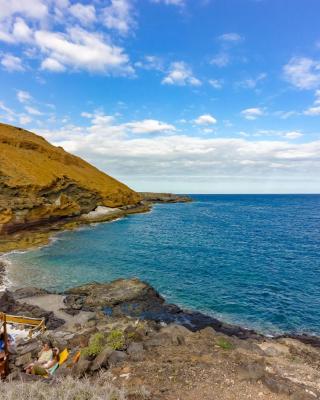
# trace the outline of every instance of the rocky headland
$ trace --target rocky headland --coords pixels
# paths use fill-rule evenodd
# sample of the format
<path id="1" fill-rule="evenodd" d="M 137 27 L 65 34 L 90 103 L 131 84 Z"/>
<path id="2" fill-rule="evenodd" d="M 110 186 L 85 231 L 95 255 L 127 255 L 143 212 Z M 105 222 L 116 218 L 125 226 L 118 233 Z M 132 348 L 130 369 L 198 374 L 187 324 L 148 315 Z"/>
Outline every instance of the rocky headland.
<path id="1" fill-rule="evenodd" d="M 70 154 L 60 147 L 53 146 L 42 137 L 23 129 L 0 123 L 0 253 L 17 249 L 24 249 L 48 243 L 50 237 L 54 232 L 65 229 L 73 229 L 83 224 L 95 222 L 109 221 L 129 214 L 149 211 L 153 202 L 171 202 L 186 201 L 186 197 L 168 194 L 139 194 L 122 183 L 104 173 L 80 158 Z"/>
<path id="2" fill-rule="evenodd" d="M 0 309 L 5 312 L 45 318 L 48 331 L 28 342 L 18 341 L 15 354 L 10 355 L 10 374 L 8 378 L 12 383 L 24 381 L 31 385 L 44 378 L 24 375 L 22 368 L 33 359 L 39 350 L 43 339 L 49 339 L 60 349 L 69 348 L 72 355 L 81 350 L 80 360 L 73 367 L 67 364 L 59 368 L 55 379 L 58 386 L 67 379 L 91 381 L 89 386 L 100 385 L 102 376 L 123 394 L 112 398 L 143 399 L 219 399 L 223 400 L 266 399 L 312 400 L 320 397 L 320 349 L 293 337 L 269 338 L 249 330 L 226 324 L 208 316 L 183 310 L 175 305 L 167 304 L 158 292 L 148 284 L 137 279 L 120 279 L 110 283 L 92 283 L 70 289 L 64 293 L 57 294 L 36 288 L 22 288 L 13 292 L 7 291 L 0 293 Z"/>
<path id="3" fill-rule="evenodd" d="M 148 203 L 154 204 L 155 203 L 185 203 L 192 202 L 192 198 L 186 195 L 180 195 L 169 193 L 161 193 L 145 192 L 141 192 L 139 193 L 142 198 L 143 202 Z"/>

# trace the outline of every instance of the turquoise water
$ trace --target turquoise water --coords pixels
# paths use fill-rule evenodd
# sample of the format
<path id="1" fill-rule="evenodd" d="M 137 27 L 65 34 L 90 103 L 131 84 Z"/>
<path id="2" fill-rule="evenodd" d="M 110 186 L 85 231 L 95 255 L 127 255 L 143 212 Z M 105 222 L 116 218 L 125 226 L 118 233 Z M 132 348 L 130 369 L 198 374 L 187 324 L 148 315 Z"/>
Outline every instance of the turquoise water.
<path id="1" fill-rule="evenodd" d="M 50 246 L 26 253 L 10 255 L 11 267 L 9 277 L 15 284 L 23 286 L 31 285 L 60 290 L 90 281 L 109 281 L 116 278 L 136 276 L 149 282 L 169 301 L 185 307 L 206 312 L 227 321 L 249 327 L 265 333 L 293 332 L 320 333 L 320 195 L 202 195 L 194 197 L 195 203 L 158 205 L 150 213 L 131 216 L 114 222 L 95 225 L 77 231 L 60 234 Z"/>

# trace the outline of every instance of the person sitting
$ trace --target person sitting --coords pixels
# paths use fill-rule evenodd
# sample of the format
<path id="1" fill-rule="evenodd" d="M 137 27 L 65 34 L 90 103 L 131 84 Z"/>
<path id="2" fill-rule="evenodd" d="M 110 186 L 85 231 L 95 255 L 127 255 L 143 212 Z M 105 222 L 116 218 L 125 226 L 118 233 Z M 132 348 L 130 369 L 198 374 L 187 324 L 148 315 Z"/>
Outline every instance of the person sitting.
<path id="1" fill-rule="evenodd" d="M 54 368 L 59 362 L 59 349 L 55 347 L 52 351 L 53 356 L 51 360 L 46 363 L 41 365 L 39 364 L 34 364 L 31 371 L 32 374 L 42 376 L 46 376 L 50 375 Z"/>
<path id="2" fill-rule="evenodd" d="M 35 365 L 42 366 L 42 367 L 52 360 L 53 354 L 52 346 L 50 342 L 48 341 L 44 343 L 41 351 L 39 354 L 38 360 L 30 364 L 25 368 L 25 372 L 28 374 L 32 374 L 32 370 Z"/>

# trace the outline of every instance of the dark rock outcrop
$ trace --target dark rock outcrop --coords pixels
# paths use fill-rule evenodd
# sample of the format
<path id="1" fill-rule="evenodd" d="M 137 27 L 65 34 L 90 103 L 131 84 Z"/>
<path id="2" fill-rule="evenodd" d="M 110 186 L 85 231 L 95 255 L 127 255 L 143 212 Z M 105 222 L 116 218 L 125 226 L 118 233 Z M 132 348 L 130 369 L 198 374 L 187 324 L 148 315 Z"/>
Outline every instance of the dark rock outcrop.
<path id="1" fill-rule="evenodd" d="M 143 192 L 138 193 L 141 195 L 143 202 L 152 203 L 182 203 L 193 202 L 192 198 L 186 195 L 181 195 L 169 193 L 163 193 Z"/>
<path id="2" fill-rule="evenodd" d="M 14 296 L 12 292 L 5 290 L 7 291 L 0 292 L 0 310 L 5 313 L 9 314 L 18 315 L 22 315 L 35 318 L 45 318 L 47 329 L 54 329 L 59 327 L 64 324 L 65 321 L 61 319 L 56 317 L 53 312 L 49 312 L 42 309 L 40 307 L 17 301 Z"/>
<path id="3" fill-rule="evenodd" d="M 184 310 L 173 304 L 167 304 L 162 296 L 152 287 L 146 283 L 135 278 L 133 279 L 119 279 L 110 283 L 91 283 L 68 290 L 65 300 L 66 307 L 66 311 L 72 314 L 81 310 L 93 311 L 99 308 L 104 310 L 106 314 L 116 317 L 129 316 L 147 320 L 152 320 L 157 322 L 176 323 L 184 326 L 193 331 L 197 331 L 206 327 L 211 326 L 217 331 L 244 339 L 251 338 L 262 338 L 256 332 L 232 325 L 224 323 L 210 316 L 197 312 Z"/>

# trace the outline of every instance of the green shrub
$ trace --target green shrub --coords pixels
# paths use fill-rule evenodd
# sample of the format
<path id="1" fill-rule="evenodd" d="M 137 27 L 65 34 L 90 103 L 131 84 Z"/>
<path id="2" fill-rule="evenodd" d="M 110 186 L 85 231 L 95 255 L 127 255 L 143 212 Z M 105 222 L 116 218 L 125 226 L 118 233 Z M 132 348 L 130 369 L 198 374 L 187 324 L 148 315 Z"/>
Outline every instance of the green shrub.
<path id="1" fill-rule="evenodd" d="M 114 350 L 120 350 L 124 348 L 125 344 L 125 338 L 124 334 L 121 330 L 117 329 L 114 329 L 108 334 L 107 339 L 107 344 Z"/>
<path id="2" fill-rule="evenodd" d="M 101 332 L 97 332 L 90 338 L 88 346 L 81 351 L 85 355 L 92 356 L 96 356 L 102 351 L 106 344 L 106 338 L 105 334 Z"/>
<path id="3" fill-rule="evenodd" d="M 216 345 L 217 345 L 221 348 L 225 350 L 230 350 L 234 348 L 233 344 L 226 339 L 222 337 L 216 340 Z"/>

